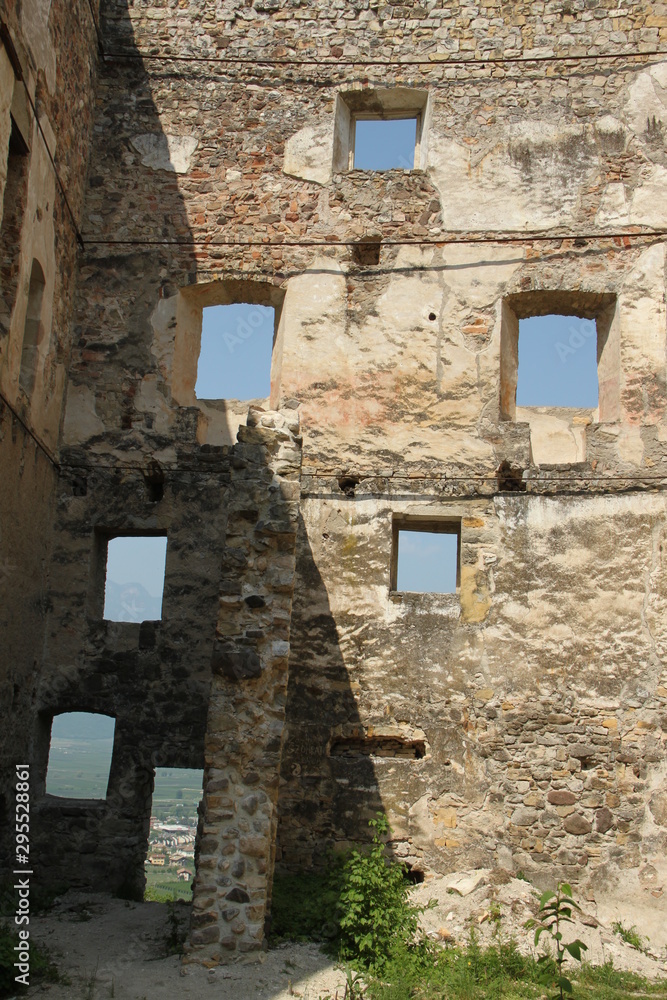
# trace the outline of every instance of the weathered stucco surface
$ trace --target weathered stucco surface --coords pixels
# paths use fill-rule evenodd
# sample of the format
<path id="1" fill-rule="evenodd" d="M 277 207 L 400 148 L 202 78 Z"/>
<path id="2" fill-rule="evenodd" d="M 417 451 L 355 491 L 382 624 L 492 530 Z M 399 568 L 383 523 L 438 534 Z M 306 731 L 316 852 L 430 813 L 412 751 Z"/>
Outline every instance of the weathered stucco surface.
<path id="1" fill-rule="evenodd" d="M 13 835 L 15 765 L 32 758 L 36 687 L 42 670 L 46 611 L 49 603 L 50 543 L 58 484 L 56 459 L 71 331 L 77 241 L 48 156 L 52 155 L 67 186 L 68 201 L 76 218 L 81 214 L 94 101 L 92 83 L 96 68 L 96 41 L 88 4 L 80 0 L 54 0 L 47 2 L 5 0 L 0 5 L 3 41 L 0 45 L 0 691 L 0 861 L 5 876 L 12 869 L 7 859 Z M 25 371 L 21 382 L 24 330 L 33 260 L 39 261 L 45 280 L 32 387 L 27 392 Z M 17 126 L 26 147 L 17 154 Z M 30 101 L 38 108 L 37 121 Z"/>
<path id="2" fill-rule="evenodd" d="M 34 831 L 45 881 L 59 884 L 71 866 L 53 838 L 81 853 L 77 882 L 140 894 L 154 766 L 206 766 L 188 960 L 212 964 L 261 949 L 274 863 L 289 868 L 323 864 L 327 851 L 368 835 L 366 820 L 382 808 L 393 826 L 393 849 L 409 866 L 437 871 L 498 866 L 523 872 L 542 885 L 565 876 L 607 913 L 622 899 L 630 921 L 654 918 L 656 943 L 664 938 L 667 823 L 665 804 L 666 648 L 667 327 L 665 313 L 665 61 L 654 53 L 665 43 L 667 24 L 658 4 L 472 5 L 356 3 L 337 8 L 282 0 L 185 0 L 177 6 L 109 0 L 102 6 L 101 37 L 115 57 L 100 66 L 73 326 L 63 322 L 61 364 L 69 360 L 44 649 L 37 662 L 31 741 L 38 793 L 42 794 L 51 718 L 73 708 L 116 716 L 116 743 L 107 800 L 81 806 L 40 796 Z M 515 406 L 519 320 L 555 312 L 596 321 L 600 405 L 588 410 Z M 278 313 L 268 400 L 197 400 L 194 392 L 203 306 L 233 302 L 272 304 Z M 168 534 L 163 621 L 129 625 L 102 621 L 100 551 L 109 535 L 146 531 Z M 395 525 L 418 517 L 460 532 L 458 589 L 448 595 L 396 593 L 391 587 Z M 347 169 L 355 114 L 421 113 L 417 168 L 373 172 Z M 0 347 L 2 386 L 11 386 L 21 334 Z M 59 416 L 38 391 L 30 404 L 57 441 Z M 584 56 L 599 60 L 531 62 L 530 57 Z"/>

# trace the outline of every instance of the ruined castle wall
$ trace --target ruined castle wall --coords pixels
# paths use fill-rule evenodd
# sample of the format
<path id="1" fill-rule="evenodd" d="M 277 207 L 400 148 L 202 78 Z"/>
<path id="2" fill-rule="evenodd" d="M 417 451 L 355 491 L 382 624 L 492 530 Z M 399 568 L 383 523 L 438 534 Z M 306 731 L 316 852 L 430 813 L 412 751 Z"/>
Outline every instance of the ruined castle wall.
<path id="1" fill-rule="evenodd" d="M 279 862 L 290 867 L 323 863 L 325 849 L 355 841 L 362 825 L 381 806 L 392 820 L 395 853 L 416 869 L 444 872 L 472 867 L 507 867 L 546 885 L 563 876 L 581 884 L 601 906 L 632 897 L 638 915 L 659 934 L 659 904 L 653 894 L 664 878 L 665 563 L 665 505 L 663 496 L 532 496 L 525 494 L 482 496 L 458 490 L 444 479 L 411 486 L 390 479 L 361 481 L 353 497 L 335 496 L 336 482 L 304 480 L 302 505 L 305 527 L 299 541 L 299 565 L 293 621 L 287 743 L 282 772 Z M 401 594 L 389 592 L 393 516 L 400 514 L 461 519 L 461 579 L 458 594 Z M 369 759 L 370 739 L 399 744 Z M 417 758 L 406 751 L 416 743 L 423 748 Z"/>
<path id="2" fill-rule="evenodd" d="M 242 272 L 223 286 L 216 273 L 200 274 L 184 175 L 197 174 L 193 153 L 198 141 L 175 136 L 141 61 L 117 64 L 109 57 L 102 66 L 97 93 L 96 143 L 91 162 L 76 328 L 64 424 L 44 667 L 36 695 L 35 770 L 39 784 L 33 832 L 44 884 L 92 886 L 142 898 L 155 767 L 203 767 L 204 775 L 191 948 L 193 959 L 212 961 L 261 948 L 275 854 L 278 781 L 284 719 L 301 454 L 298 415 L 294 407 L 268 413 L 239 401 L 206 406 L 193 394 L 200 330 L 187 327 L 197 309 L 223 295 L 223 301 L 248 300 L 273 305 L 279 315 L 283 296 L 277 281 L 244 281 Z M 109 786 L 104 800 L 71 800 L 46 794 L 45 782 L 52 717 L 68 710 L 104 713 L 116 720 Z M 165 534 L 168 540 L 162 619 L 155 622 L 110 622 L 102 616 L 107 541 L 118 534 Z M 158 243 L 135 248 L 94 242 L 126 236 Z M 114 47 L 113 33 L 105 29 L 105 45 Z"/>
<path id="3" fill-rule="evenodd" d="M 67 709 L 78 686 L 118 718 L 117 763 L 128 777 L 128 807 L 110 794 L 106 805 L 125 841 L 108 836 L 102 854 L 108 871 L 115 850 L 137 891 L 152 766 L 166 755 L 173 764 L 190 726 L 207 767 L 191 955 L 212 962 L 260 946 L 270 878 L 278 802 L 277 862 L 290 867 L 322 863 L 325 851 L 365 835 L 367 816 L 383 807 L 395 829 L 395 851 L 409 863 L 435 870 L 495 863 L 529 872 L 537 880 L 567 875 L 608 901 L 629 891 L 660 906 L 664 864 L 662 716 L 664 645 L 665 348 L 663 202 L 665 65 L 648 53 L 664 44 L 665 20 L 657 5 L 518 4 L 349 4 L 337 9 L 278 0 L 140 6 L 108 0 L 101 25 L 108 56 L 100 83 L 64 436 L 67 471 L 87 483 L 63 498 L 58 516 L 58 563 L 40 713 Z M 94 534 L 151 525 L 184 542 L 168 572 L 166 610 L 151 651 L 141 651 L 142 628 L 110 626 L 76 608 L 67 593 L 89 594 Z M 275 304 L 279 312 L 267 413 L 246 423 L 247 401 L 204 403 L 193 398 L 201 305 L 239 300 Z M 518 320 L 555 310 L 597 321 L 600 403 L 596 412 L 517 412 L 514 403 Z M 394 518 L 438 517 L 460 525 L 460 584 L 456 595 L 413 597 L 390 593 Z M 418 109 L 423 123 L 417 169 L 372 173 L 346 170 L 351 116 Z M 302 500 L 297 521 L 294 611 L 290 612 L 297 442 L 284 414 L 299 411 L 303 440 Z M 491 58 L 611 53 L 647 53 L 590 62 L 483 62 Z M 255 461 L 272 472 L 270 483 L 235 461 L 277 427 L 277 437 Z M 273 484 L 287 511 L 268 532 L 266 565 L 257 560 Z M 241 601 L 262 585 L 270 598 L 258 629 Z M 164 498 L 154 501 L 142 485 L 156 468 L 164 475 Z M 208 491 L 208 461 L 228 481 L 214 504 Z M 152 706 L 153 719 L 135 730 L 133 697 Z M 62 831 L 73 828 L 63 809 L 43 802 L 45 837 L 52 808 Z M 340 60 L 417 60 L 420 66 L 357 66 Z M 191 563 L 204 548 L 213 565 L 205 585 Z M 274 468 L 281 442 L 294 453 L 283 471 Z M 90 812 L 75 821 L 100 836 L 103 828 Z M 282 710 L 288 637 L 290 646 L 285 735 Z"/>
<path id="4" fill-rule="evenodd" d="M 44 621 L 48 598 L 49 547 L 57 483 L 56 457 L 69 346 L 77 246 L 74 231 L 51 161 L 53 157 L 75 219 L 80 221 L 91 124 L 97 41 L 88 3 L 58 0 L 47 3 L 8 1 L 0 5 L 2 40 L 0 47 L 0 438 L 0 625 L 2 632 L 0 695 L 0 816 L 14 807 L 11 792 L 17 763 L 30 762 L 33 702 L 44 641 Z M 31 295 L 30 280 L 35 259 L 43 271 L 41 310 L 31 331 L 26 321 Z M 35 350 L 25 351 L 26 343 L 34 333 Z"/>

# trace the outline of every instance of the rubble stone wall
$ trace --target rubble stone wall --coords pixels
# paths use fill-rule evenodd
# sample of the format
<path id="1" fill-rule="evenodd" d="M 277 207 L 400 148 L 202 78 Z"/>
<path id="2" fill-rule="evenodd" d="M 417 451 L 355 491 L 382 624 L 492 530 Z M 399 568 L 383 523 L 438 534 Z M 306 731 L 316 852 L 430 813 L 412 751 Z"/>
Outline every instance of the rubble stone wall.
<path id="1" fill-rule="evenodd" d="M 299 538 L 287 716 L 288 734 L 282 768 L 278 862 L 284 869 L 326 864 L 327 851 L 357 841 L 367 820 L 381 807 L 391 819 L 393 852 L 413 869 L 445 873 L 474 867 L 510 869 L 545 887 L 565 877 L 610 913 L 620 901 L 632 899 L 633 916 L 659 935 L 664 863 L 665 607 L 665 499 L 659 493 L 540 495 L 487 492 L 477 484 L 362 479 L 352 497 L 341 495 L 335 480 L 303 478 L 303 528 Z M 390 592 L 393 517 L 460 519 L 460 585 L 457 595 Z M 395 741 L 390 751 L 374 752 L 373 740 Z M 418 739 L 424 752 L 408 753 Z"/>
<path id="2" fill-rule="evenodd" d="M 74 824 L 106 838 L 96 885 L 116 854 L 139 892 L 152 767 L 158 760 L 205 759 L 206 783 L 189 959 L 213 963 L 260 947 L 274 861 L 288 867 L 322 863 L 326 850 L 365 836 L 367 817 L 384 808 L 394 829 L 394 850 L 410 864 L 433 870 L 499 864 L 547 881 L 567 874 L 605 905 L 629 896 L 662 915 L 664 875 L 664 485 L 667 480 L 665 272 L 665 16 L 659 4 L 525 3 L 383 3 L 367 0 L 333 7 L 292 0 L 188 0 L 177 6 L 106 0 L 100 21 L 106 57 L 100 73 L 65 421 L 52 607 L 39 711 L 73 708 L 77 689 L 119 717 L 115 762 L 121 789 Z M 197 307 L 219 301 L 264 302 L 278 311 L 269 399 L 244 400 L 197 401 L 192 383 L 198 344 Z M 596 321 L 600 402 L 596 409 L 515 408 L 518 322 L 551 311 Z M 173 536 L 163 623 L 118 629 L 84 613 L 93 575 L 94 533 L 144 525 Z M 391 591 L 394 527 L 400 517 L 444 519 L 460 531 L 459 585 L 454 595 L 401 595 Z M 345 168 L 355 114 L 421 113 L 418 168 L 373 172 Z M 73 826 L 63 809 L 45 799 L 39 809 L 43 832 Z M 163 474 L 162 500 L 144 486 Z M 299 412 L 302 456 L 290 420 Z M 107 809 L 104 832 L 94 810 Z"/>

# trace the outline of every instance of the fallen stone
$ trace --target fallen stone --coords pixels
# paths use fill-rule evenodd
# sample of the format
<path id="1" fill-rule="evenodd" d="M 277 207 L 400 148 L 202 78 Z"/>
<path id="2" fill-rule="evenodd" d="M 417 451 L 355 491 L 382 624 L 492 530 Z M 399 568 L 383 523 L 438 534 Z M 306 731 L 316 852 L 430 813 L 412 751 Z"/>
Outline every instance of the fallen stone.
<path id="1" fill-rule="evenodd" d="M 451 889 L 464 898 L 471 893 L 487 880 L 491 870 L 489 869 L 479 869 L 471 872 L 467 871 L 454 874 L 446 878 L 445 884 L 447 889 Z"/>

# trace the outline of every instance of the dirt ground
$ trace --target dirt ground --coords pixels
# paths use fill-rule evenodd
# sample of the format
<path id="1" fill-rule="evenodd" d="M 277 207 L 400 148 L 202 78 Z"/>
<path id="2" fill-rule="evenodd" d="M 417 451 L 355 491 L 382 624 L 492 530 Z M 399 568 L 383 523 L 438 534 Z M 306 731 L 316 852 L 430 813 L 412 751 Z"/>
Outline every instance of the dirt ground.
<path id="1" fill-rule="evenodd" d="M 253 964 L 234 964 L 209 971 L 194 965 L 183 966 L 178 955 L 169 955 L 169 942 L 173 929 L 168 906 L 156 903 L 130 903 L 102 894 L 70 892 L 58 900 L 48 915 L 31 920 L 32 941 L 49 949 L 60 971 L 71 981 L 66 985 L 33 985 L 26 995 L 54 1000 L 178 1000 L 185 997 L 194 1000 L 288 1000 L 292 997 L 315 1000 L 329 996 L 343 1000 L 345 973 L 313 944 L 290 944 L 271 949 Z M 507 938 L 511 936 L 528 949 L 531 937 L 522 925 L 537 909 L 537 891 L 527 882 L 515 879 L 502 869 L 455 873 L 430 879 L 413 889 L 413 899 L 421 905 L 436 899 L 435 906 L 423 913 L 423 929 L 436 940 L 465 942 L 472 921 L 482 939 L 489 941 L 494 930 Z M 632 970 L 651 978 L 664 977 L 667 967 L 663 956 L 645 954 L 625 944 L 610 928 L 599 923 L 590 904 L 572 932 L 588 944 L 588 959 L 596 964 L 612 958 L 616 968 Z M 178 902 L 172 910 L 183 929 L 188 925 L 189 905 Z M 492 918 L 499 906 L 500 924 Z"/>

